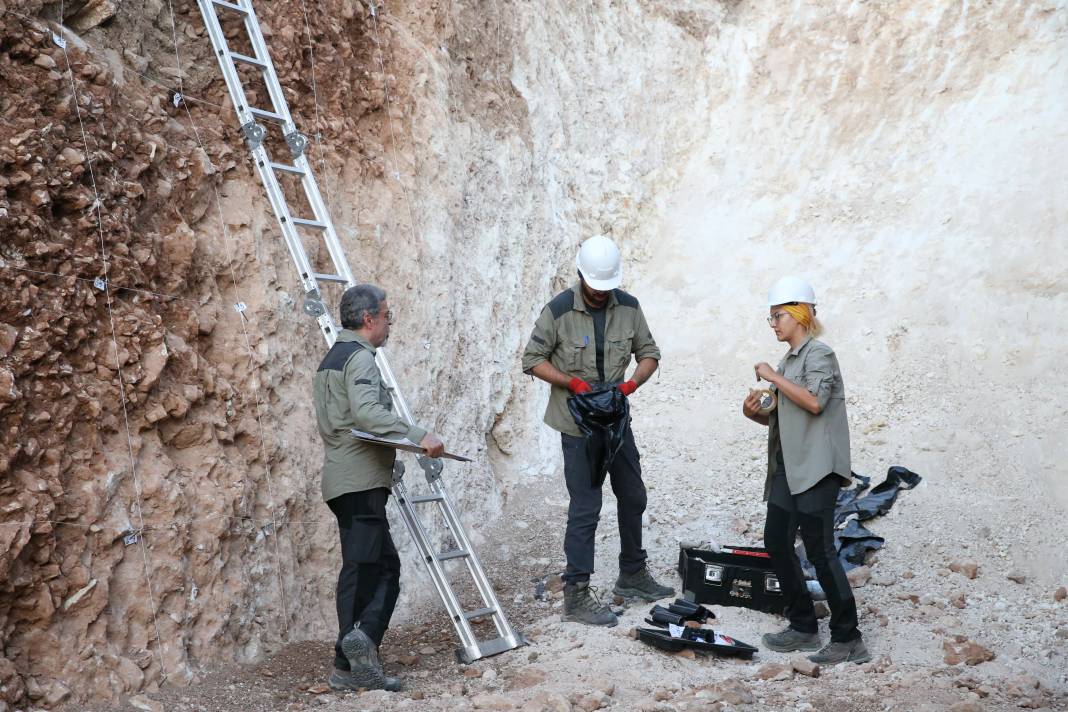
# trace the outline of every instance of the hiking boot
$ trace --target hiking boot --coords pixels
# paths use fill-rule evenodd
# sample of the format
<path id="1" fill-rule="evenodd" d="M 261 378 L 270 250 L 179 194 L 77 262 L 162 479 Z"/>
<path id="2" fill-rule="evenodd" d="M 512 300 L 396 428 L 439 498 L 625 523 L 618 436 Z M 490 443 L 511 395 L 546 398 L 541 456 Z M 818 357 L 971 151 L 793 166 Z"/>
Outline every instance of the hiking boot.
<path id="1" fill-rule="evenodd" d="M 614 594 L 627 598 L 640 598 L 651 602 L 675 596 L 675 588 L 659 584 L 652 576 L 647 567 L 643 566 L 639 571 L 630 574 L 620 573 L 613 590 Z"/>
<path id="2" fill-rule="evenodd" d="M 841 642 L 831 642 L 814 655 L 808 656 L 809 661 L 822 665 L 832 665 L 844 662 L 851 662 L 859 664 L 871 661 L 871 656 L 867 650 L 861 637 L 851 641 Z"/>
<path id="3" fill-rule="evenodd" d="M 328 683 L 329 687 L 335 691 L 357 691 L 361 689 L 368 689 L 358 683 L 354 678 L 351 671 L 334 668 L 329 678 Z M 402 687 L 402 683 L 400 679 L 395 677 L 384 676 L 384 685 L 382 689 L 389 691 L 399 691 Z"/>
<path id="4" fill-rule="evenodd" d="M 773 651 L 785 653 L 797 651 L 812 651 L 819 650 L 821 642 L 818 633 L 807 634 L 788 627 L 777 633 L 771 633 L 762 635 L 762 642 L 765 647 Z"/>
<path id="5" fill-rule="evenodd" d="M 349 682 L 356 687 L 350 689 L 364 688 L 369 690 L 378 689 L 386 689 L 386 678 L 379 663 L 377 653 L 377 647 L 371 639 L 358 627 L 354 627 L 342 640 L 342 651 L 350 663 Z"/>
<path id="6" fill-rule="evenodd" d="M 568 583 L 564 585 L 564 612 L 561 619 L 566 622 L 577 622 L 591 625 L 612 627 L 618 624 L 618 618 L 608 607 L 600 602 L 593 592 L 588 581 Z"/>

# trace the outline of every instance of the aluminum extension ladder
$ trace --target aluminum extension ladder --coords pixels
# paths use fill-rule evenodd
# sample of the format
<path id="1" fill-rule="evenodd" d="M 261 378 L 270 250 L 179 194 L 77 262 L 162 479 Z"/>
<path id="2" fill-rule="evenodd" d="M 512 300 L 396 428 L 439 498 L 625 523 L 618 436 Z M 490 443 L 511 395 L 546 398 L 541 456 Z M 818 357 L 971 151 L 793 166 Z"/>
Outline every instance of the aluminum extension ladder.
<path id="1" fill-rule="evenodd" d="M 304 295 L 304 311 L 316 319 L 329 347 L 335 343 L 338 329 L 322 298 L 322 286 L 333 283 L 348 287 L 356 284 L 305 153 L 307 138 L 296 129 L 250 0 L 197 0 L 201 12 L 247 144 L 292 259 L 298 271 Z M 442 461 L 421 455 L 416 458 L 430 487 L 426 494 L 411 494 L 403 480 L 404 466 L 398 459 L 394 467 L 392 491 L 406 525 L 460 639 L 457 657 L 467 663 L 527 644 L 522 635 L 512 628 L 487 578 L 441 478 Z M 464 610 L 446 575 L 446 562 L 463 560 L 484 605 L 474 610 Z M 415 505 L 435 503 L 456 548 L 442 552 L 433 545 Z M 269 96 L 269 108 L 250 106 L 236 64 L 248 65 L 259 71 Z M 377 349 L 377 364 L 400 417 L 409 424 L 414 422 L 383 349 Z M 324 241 L 334 268 L 332 273 L 315 273 L 303 244 L 301 231 L 316 234 Z M 243 22 L 252 53 L 248 55 L 231 51 L 220 21 L 220 11 Z M 298 177 L 312 215 L 299 217 L 291 212 L 279 176 Z M 273 161 L 267 151 L 267 129 L 260 121 L 279 125 L 292 160 L 288 163 Z M 471 622 L 491 616 L 498 638 L 478 641 Z"/>

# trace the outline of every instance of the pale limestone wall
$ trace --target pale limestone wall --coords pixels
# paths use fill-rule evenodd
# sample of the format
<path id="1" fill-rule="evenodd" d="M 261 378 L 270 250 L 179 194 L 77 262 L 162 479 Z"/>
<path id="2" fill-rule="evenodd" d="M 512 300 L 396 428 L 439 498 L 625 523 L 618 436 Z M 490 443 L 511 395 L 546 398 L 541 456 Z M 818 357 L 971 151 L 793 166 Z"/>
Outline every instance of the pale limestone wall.
<path id="1" fill-rule="evenodd" d="M 901 457 L 952 492 L 976 481 L 993 498 L 1000 486 L 1063 482 L 1064 385 L 1048 374 L 1064 347 L 1065 237 L 1063 3 L 996 3 L 977 8 L 910 1 L 892 11 L 867 3 L 799 3 L 778 9 L 741 2 L 435 3 L 385 8 L 378 19 L 382 55 L 364 4 L 343 0 L 313 19 L 323 152 L 319 177 L 356 274 L 387 287 L 397 319 L 390 354 L 415 412 L 476 464 L 449 468 L 449 479 L 481 548 L 494 546 L 478 535 L 520 483 L 558 491 L 558 440 L 539 420 L 547 390 L 518 373 L 520 351 L 539 308 L 572 279 L 574 248 L 587 235 L 603 231 L 622 242 L 630 286 L 645 306 L 672 373 L 736 373 L 739 391 L 747 385 L 752 360 L 778 354 L 760 321 L 765 287 L 781 271 L 800 271 L 816 281 L 830 333 L 848 375 L 857 451 L 877 461 Z M 219 657 L 251 661 L 287 640 L 331 635 L 337 555 L 333 522 L 318 496 L 319 446 L 308 403 L 309 382 L 324 346 L 299 305 L 295 279 L 258 183 L 248 166 L 193 4 L 175 3 L 186 91 L 219 105 L 191 105 L 199 142 L 186 112 L 167 109 L 167 94 L 132 71 L 176 81 L 168 5 L 152 1 L 84 34 L 92 47 L 72 53 L 80 93 L 94 95 L 90 142 L 117 147 L 96 156 L 106 212 L 114 282 L 181 296 L 188 301 L 118 301 L 119 349 L 114 349 L 103 305 L 84 284 L 6 271 L 0 379 L 5 456 L 0 492 L 1 700 L 78 695 L 117 696 L 159 681 L 155 624 L 163 641 L 162 665 L 177 682 Z M 8 56 L 29 108 L 6 115 L 2 140 L 18 136 L 34 151 L 3 154 L 5 175 L 25 170 L 28 180 L 3 186 L 6 265 L 93 277 L 99 241 L 84 173 L 62 175 L 78 137 L 63 75 L 64 58 L 42 33 Z M 316 116 L 299 4 L 271 4 L 260 9 L 295 112 L 310 135 Z M 736 392 L 725 387 L 700 408 L 660 410 L 671 423 L 657 438 L 709 440 L 722 453 L 751 436 L 734 417 Z M 405 557 L 405 605 L 434 602 L 398 520 L 394 532 Z M 138 492 L 147 524 L 146 547 L 122 545 L 122 533 L 136 522 Z M 112 366 L 117 355 L 128 377 L 129 441 Z M 26 35 L 22 22 L 4 14 L 4 36 Z M 38 110 L 67 131 L 59 138 L 33 118 Z M 239 300 L 249 305 L 244 323 L 230 307 Z"/>

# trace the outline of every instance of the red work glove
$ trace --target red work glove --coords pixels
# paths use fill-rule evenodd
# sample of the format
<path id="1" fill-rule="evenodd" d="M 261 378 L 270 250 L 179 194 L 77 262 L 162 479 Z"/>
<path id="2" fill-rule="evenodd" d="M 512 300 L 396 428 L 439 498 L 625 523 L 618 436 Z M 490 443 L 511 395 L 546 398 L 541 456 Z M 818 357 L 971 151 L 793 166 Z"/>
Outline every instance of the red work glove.
<path id="1" fill-rule="evenodd" d="M 619 390 L 624 396 L 628 396 L 635 392 L 638 386 L 634 380 L 628 380 L 618 386 Z"/>
<path id="2" fill-rule="evenodd" d="M 576 395 L 590 391 L 591 389 L 590 385 L 582 379 L 578 377 L 572 377 L 568 385 L 569 390 Z"/>

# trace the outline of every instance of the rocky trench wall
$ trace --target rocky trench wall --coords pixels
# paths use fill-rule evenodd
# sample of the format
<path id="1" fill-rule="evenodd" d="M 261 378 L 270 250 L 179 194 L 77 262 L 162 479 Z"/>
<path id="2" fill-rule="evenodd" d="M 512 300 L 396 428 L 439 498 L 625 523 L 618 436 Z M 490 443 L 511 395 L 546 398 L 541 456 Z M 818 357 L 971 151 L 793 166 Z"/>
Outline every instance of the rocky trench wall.
<path id="1" fill-rule="evenodd" d="M 302 315 L 296 279 L 238 132 L 194 2 L 102 0 L 58 3 L 0 1 L 0 594 L 0 708 L 118 696 L 163 683 L 182 684 L 217 659 L 252 661 L 289 640 L 331 636 L 333 583 L 339 561 L 333 522 L 318 496 L 319 447 L 308 396 L 310 380 L 324 347 L 310 319 Z M 518 354 L 541 304 L 571 281 L 574 249 L 582 238 L 601 231 L 638 246 L 659 187 L 677 179 L 679 160 L 697 131 L 688 121 L 689 99 L 664 78 L 700 88 L 698 49 L 736 3 L 392 3 L 370 10 L 355 0 L 327 0 L 306 19 L 300 1 L 257 5 L 292 111 L 309 136 L 320 183 L 356 274 L 386 287 L 398 319 L 390 353 L 418 418 L 477 460 L 451 482 L 480 546 L 479 523 L 494 518 L 515 482 L 555 468 L 557 445 L 539 424 L 545 393 L 518 375 Z M 407 602 L 430 599 L 403 533 Z"/>

